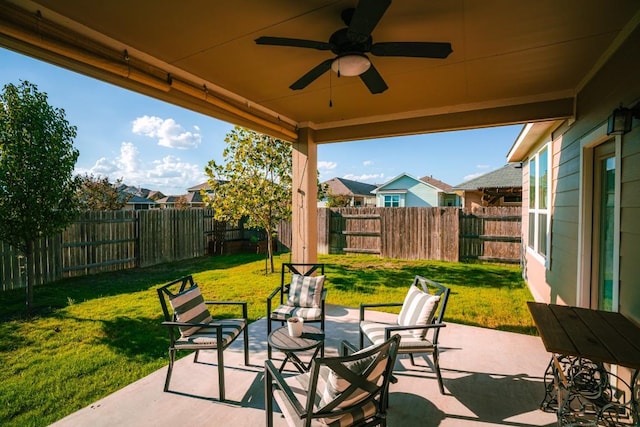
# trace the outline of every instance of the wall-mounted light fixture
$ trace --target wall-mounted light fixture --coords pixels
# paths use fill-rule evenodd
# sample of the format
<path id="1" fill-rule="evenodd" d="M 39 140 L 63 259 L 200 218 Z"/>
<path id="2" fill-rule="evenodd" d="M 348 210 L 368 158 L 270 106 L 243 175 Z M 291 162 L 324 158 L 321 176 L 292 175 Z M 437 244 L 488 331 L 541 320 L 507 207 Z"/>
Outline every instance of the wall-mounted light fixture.
<path id="1" fill-rule="evenodd" d="M 607 135 L 623 135 L 631 131 L 632 123 L 634 117 L 640 119 L 640 103 L 631 108 L 621 106 L 615 109 L 609 117 L 608 120 Z"/>

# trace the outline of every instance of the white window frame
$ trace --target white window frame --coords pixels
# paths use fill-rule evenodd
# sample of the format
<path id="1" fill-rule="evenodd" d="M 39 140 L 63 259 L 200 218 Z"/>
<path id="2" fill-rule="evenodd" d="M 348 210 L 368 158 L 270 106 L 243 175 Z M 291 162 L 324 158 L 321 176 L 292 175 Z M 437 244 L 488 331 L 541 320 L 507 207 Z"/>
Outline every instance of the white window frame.
<path id="1" fill-rule="evenodd" d="M 531 206 L 531 196 L 529 193 L 528 208 L 529 229 L 527 231 L 527 251 L 543 263 L 548 270 L 549 264 L 551 244 L 551 215 L 552 161 L 552 144 L 549 142 L 541 146 L 529 159 L 529 184 L 531 187 L 531 182 L 532 162 L 534 162 L 535 170 L 535 193 L 534 206 Z M 546 150 L 546 159 L 547 175 L 546 208 L 540 208 L 541 203 L 540 196 L 540 156 Z M 544 253 L 540 251 L 540 244 L 539 239 L 541 226 L 546 227 L 546 244 L 544 249 Z M 531 213 L 533 213 L 533 237 L 529 231 L 531 227 Z M 540 224 L 540 217 L 546 214 L 546 220 L 544 224 Z"/>

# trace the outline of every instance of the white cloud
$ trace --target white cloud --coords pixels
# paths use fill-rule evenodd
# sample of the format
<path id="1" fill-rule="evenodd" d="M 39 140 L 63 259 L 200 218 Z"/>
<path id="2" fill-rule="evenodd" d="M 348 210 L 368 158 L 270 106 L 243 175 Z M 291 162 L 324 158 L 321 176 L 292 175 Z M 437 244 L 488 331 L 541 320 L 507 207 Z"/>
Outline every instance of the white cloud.
<path id="1" fill-rule="evenodd" d="M 380 181 L 384 179 L 384 174 L 382 173 L 378 173 L 380 174 L 364 174 L 360 175 L 348 174 L 344 175 L 343 178 L 356 181 L 363 182 L 368 182 L 366 181 L 373 182 Z"/>
<path id="2" fill-rule="evenodd" d="M 366 160 L 364 161 L 363 162 L 363 166 L 370 166 L 374 164 L 374 162 L 370 160 Z"/>
<path id="3" fill-rule="evenodd" d="M 337 163 L 328 161 L 319 161 L 317 165 L 317 168 L 320 170 L 332 170 L 336 168 L 337 167 Z"/>
<path id="4" fill-rule="evenodd" d="M 146 162 L 141 159 L 137 148 L 132 142 L 122 142 L 120 149 L 120 153 L 113 161 L 103 157 L 97 161 L 92 167 L 87 169 L 77 168 L 75 172 L 79 174 L 89 174 L 107 176 L 112 183 L 121 178 L 125 184 L 147 188 L 153 190 L 159 190 L 168 195 L 174 195 L 185 194 L 187 188 L 207 180 L 207 176 L 199 165 L 186 162 L 175 156 L 167 156 L 159 160 L 153 160 Z"/>
<path id="5" fill-rule="evenodd" d="M 134 120 L 132 126 L 132 133 L 158 139 L 158 145 L 170 148 L 183 149 L 196 148 L 201 142 L 201 136 L 199 126 L 194 126 L 194 132 L 187 131 L 173 119 L 162 119 L 158 117 L 145 115 Z"/>
<path id="6" fill-rule="evenodd" d="M 486 169 L 490 168 L 490 165 L 482 164 L 480 164 L 476 166 L 479 169 Z"/>

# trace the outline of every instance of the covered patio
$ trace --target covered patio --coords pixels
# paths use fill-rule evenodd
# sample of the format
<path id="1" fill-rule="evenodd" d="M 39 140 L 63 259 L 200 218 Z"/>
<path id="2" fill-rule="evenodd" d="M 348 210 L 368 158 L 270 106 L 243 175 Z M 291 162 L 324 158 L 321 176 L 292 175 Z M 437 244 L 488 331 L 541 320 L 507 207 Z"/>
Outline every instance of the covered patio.
<path id="1" fill-rule="evenodd" d="M 601 0 L 580 0 L 523 2 L 457 0 L 453 1 L 391 0 L 235 1 L 193 2 L 177 5 L 169 1 L 141 0 L 134 3 L 118 1 L 97 5 L 69 0 L 10 0 L 0 4 L 0 46 L 214 117 L 293 142 L 293 229 L 298 230 L 292 244 L 293 262 L 317 262 L 317 144 L 545 121 L 577 121 L 578 96 L 590 84 L 601 89 L 605 84 L 594 79 L 640 24 L 640 4 L 634 0 L 619 0 L 614 7 Z M 349 77 L 337 77 L 338 59 L 353 54 L 372 66 Z M 633 93 L 603 107 L 607 115 L 617 103 L 633 101 Z M 353 8 L 354 29 L 346 17 Z"/>
<path id="2" fill-rule="evenodd" d="M 440 335 L 441 349 L 441 365 L 446 394 L 440 394 L 435 376 L 424 358 L 415 359 L 420 368 L 411 367 L 408 357 L 399 357 L 395 372 L 398 382 L 391 387 L 388 421 L 390 426 L 555 426 L 555 414 L 541 411 L 539 405 L 544 395 L 543 376 L 550 357 L 538 337 L 449 323 Z M 190 426 L 223 425 L 238 427 L 265 425 L 263 364 L 266 357 L 266 320 L 261 319 L 250 325 L 250 366 L 243 366 L 241 342 L 237 342 L 225 352 L 225 364 L 227 401 L 219 403 L 214 353 L 200 355 L 203 363 L 194 364 L 192 354 L 176 362 L 169 393 L 163 392 L 166 367 L 54 423 L 53 427 L 100 426 L 133 426 L 152 425 L 158 427 L 180 425 L 186 421 Z M 356 344 L 358 340 L 358 310 L 339 306 L 328 306 L 326 355 L 336 355 L 339 342 L 344 339 Z M 275 416 L 273 425 L 286 426 L 285 419 Z M 384 313 L 375 313 L 381 321 L 389 316 Z M 284 373 L 291 374 L 292 365 L 287 365 Z M 281 359 L 282 353 L 274 352 L 274 358 Z"/>

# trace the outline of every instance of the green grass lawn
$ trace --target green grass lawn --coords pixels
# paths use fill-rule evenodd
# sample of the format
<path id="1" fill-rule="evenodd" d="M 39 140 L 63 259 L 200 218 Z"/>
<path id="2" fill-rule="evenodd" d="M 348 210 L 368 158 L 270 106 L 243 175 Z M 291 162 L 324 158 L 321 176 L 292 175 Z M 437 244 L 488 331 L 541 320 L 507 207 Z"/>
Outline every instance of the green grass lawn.
<path id="1" fill-rule="evenodd" d="M 205 299 L 247 300 L 251 321 L 265 316 L 267 295 L 279 284 L 279 273 L 265 275 L 265 260 L 257 255 L 207 257 L 146 268 L 68 279 L 35 288 L 35 310 L 30 317 L 24 316 L 25 290 L 0 292 L 0 303 L 4 309 L 0 319 L 0 425 L 25 426 L 45 426 L 87 405 L 166 365 L 168 340 L 166 330 L 161 327 L 161 311 L 155 289 L 160 285 L 190 273 L 201 286 Z M 327 303 L 355 307 L 362 302 L 401 302 L 414 276 L 420 274 L 452 288 L 447 310 L 446 321 L 535 335 L 535 329 L 525 303 L 532 298 L 521 277 L 519 268 L 509 266 L 381 259 L 374 256 L 360 255 L 354 256 L 331 255 L 319 257 L 327 266 Z M 276 258 L 276 265 L 289 261 L 289 253 Z"/>

